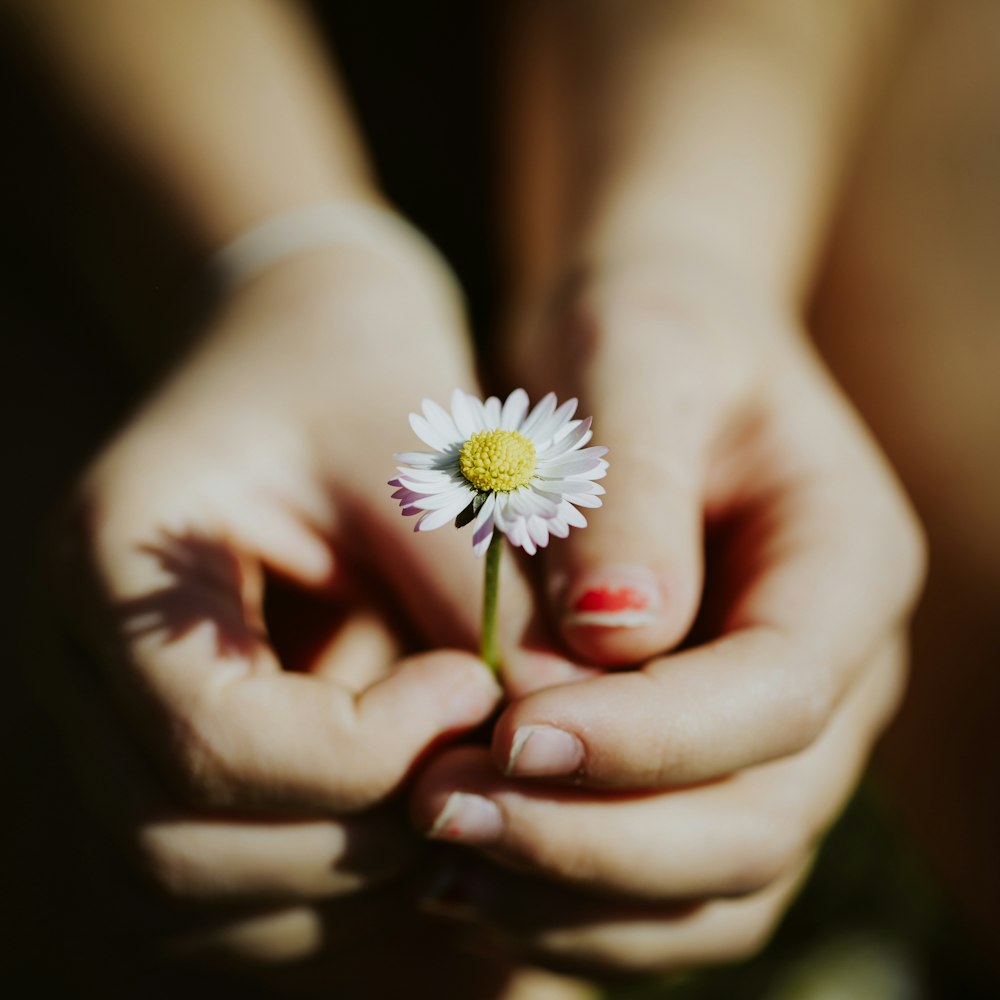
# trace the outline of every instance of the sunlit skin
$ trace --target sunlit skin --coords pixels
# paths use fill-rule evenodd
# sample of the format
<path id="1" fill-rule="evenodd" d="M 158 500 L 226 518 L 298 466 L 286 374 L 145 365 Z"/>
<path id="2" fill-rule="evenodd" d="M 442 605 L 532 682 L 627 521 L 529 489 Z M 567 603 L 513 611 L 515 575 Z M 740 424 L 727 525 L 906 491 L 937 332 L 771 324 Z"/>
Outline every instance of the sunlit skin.
<path id="1" fill-rule="evenodd" d="M 307 252 L 283 262 L 221 302 L 196 349 L 91 465 L 76 494 L 75 544 L 98 586 L 68 574 L 68 604 L 106 660 L 103 710 L 120 708 L 125 721 L 105 728 L 108 755 L 153 761 L 154 787 L 122 798 L 113 822 L 134 848 L 154 902 L 226 903 L 230 917 L 170 937 L 190 957 L 222 954 L 243 963 L 323 955 L 325 976 L 356 974 L 359 937 L 386 951 L 379 911 L 359 889 L 397 878 L 401 941 L 427 874 L 416 859 L 416 835 L 443 836 L 483 866 L 465 893 L 465 916 L 505 943 L 502 964 L 557 962 L 638 971 L 681 968 L 747 956 L 764 944 L 806 873 L 817 839 L 841 809 L 901 696 L 905 672 L 905 624 L 922 579 L 921 533 L 887 464 L 810 349 L 801 314 L 867 93 L 894 35 L 893 4 L 847 3 L 804 9 L 796 0 L 717 0 L 693 5 L 535 4 L 518 7 L 506 97 L 508 321 L 489 370 L 498 381 L 581 400 L 612 456 L 606 507 L 531 564 L 536 593 L 512 559 L 504 569 L 505 697 L 489 748 L 462 744 L 462 736 L 495 713 L 501 695 L 474 655 L 482 570 L 459 531 L 418 538 L 386 497 L 384 483 L 408 413 L 419 400 L 477 384 L 459 301 L 423 279 L 426 261 L 409 269 L 350 245 Z M 296 4 L 266 0 L 162 0 L 137 15 L 128 0 L 94 0 L 82 32 L 74 3 L 36 0 L 17 6 L 86 118 L 139 161 L 206 257 L 247 227 L 278 212 L 327 197 L 383 204 L 338 85 Z M 276 572 L 296 591 L 333 597 L 339 616 L 311 658 L 291 673 L 262 628 L 264 570 Z M 477 489 L 517 489 L 533 461 L 518 434 L 472 438 L 462 470 Z M 448 961 L 451 932 L 434 923 L 433 946 Z M 344 851 L 349 841 L 374 845 L 360 867 Z M 678 653 L 701 606 L 706 631 Z M 256 116 L 233 116 L 224 95 L 236 95 Z M 714 563 L 703 565 L 705 527 Z"/>

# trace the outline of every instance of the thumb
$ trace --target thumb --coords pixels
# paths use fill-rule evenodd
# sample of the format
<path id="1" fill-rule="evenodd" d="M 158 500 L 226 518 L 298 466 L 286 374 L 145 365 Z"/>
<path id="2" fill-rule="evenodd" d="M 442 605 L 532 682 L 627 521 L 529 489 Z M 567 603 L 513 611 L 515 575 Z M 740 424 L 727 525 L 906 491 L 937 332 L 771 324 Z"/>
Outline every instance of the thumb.
<path id="1" fill-rule="evenodd" d="M 711 404 L 703 366 L 689 359 L 692 352 L 679 350 L 661 325 L 633 319 L 627 334 L 604 338 L 607 345 L 572 389 L 582 397 L 581 412 L 594 415 L 595 442 L 609 446 L 604 507 L 588 513 L 589 525 L 547 551 L 544 573 L 553 619 L 570 649 L 587 660 L 607 667 L 635 664 L 678 644 L 690 629 L 699 605 L 703 578 L 703 522 L 704 468 L 717 410 Z"/>
<path id="2" fill-rule="evenodd" d="M 549 554 L 545 571 L 553 611 L 563 637 L 573 651 L 588 660 L 608 666 L 637 663 L 678 644 L 691 627 L 698 606 L 703 578 L 702 540 L 703 536 L 700 494 L 690 477 L 678 470 L 672 456 L 635 443 L 610 445 L 605 508 L 592 514 L 588 528 L 575 533 Z"/>

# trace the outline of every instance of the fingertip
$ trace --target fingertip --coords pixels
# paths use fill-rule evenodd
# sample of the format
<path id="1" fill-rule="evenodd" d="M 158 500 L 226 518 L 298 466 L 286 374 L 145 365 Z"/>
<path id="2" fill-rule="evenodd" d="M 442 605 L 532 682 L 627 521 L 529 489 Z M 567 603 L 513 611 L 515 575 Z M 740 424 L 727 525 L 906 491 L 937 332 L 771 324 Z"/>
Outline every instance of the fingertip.
<path id="1" fill-rule="evenodd" d="M 691 626 L 695 609 L 695 594 L 664 574 L 641 565 L 605 565 L 586 569 L 574 576 L 555 598 L 555 610 L 561 634 L 570 649 L 587 660 L 611 668 L 629 666 L 641 662 L 678 644 Z"/>
<path id="2" fill-rule="evenodd" d="M 503 697 L 504 693 L 496 673 L 479 658 L 460 650 L 442 650 L 426 655 L 430 660 L 439 665 L 436 669 L 455 672 L 455 677 L 446 700 L 446 717 L 456 725 L 477 724 L 489 716 Z"/>
<path id="3" fill-rule="evenodd" d="M 569 777 L 583 772 L 585 761 L 585 750 L 583 742 L 577 735 L 566 730 L 546 725 L 525 725 L 515 730 L 503 772 L 510 777 Z"/>
<path id="4" fill-rule="evenodd" d="M 586 771 L 588 751 L 587 740 L 587 723 L 580 727 L 572 695 L 568 700 L 549 689 L 510 706 L 498 719 L 494 726 L 490 750 L 493 765 L 500 774 L 512 778 L 582 778 Z"/>
<path id="5" fill-rule="evenodd" d="M 490 716 L 503 696 L 503 692 L 491 671 L 475 656 L 460 650 L 441 650 L 414 656 L 402 662 L 391 676 L 379 682 L 361 697 L 369 712 L 377 705 L 380 715 L 393 720 L 398 732 L 401 717 L 421 717 L 425 726 L 434 729 L 469 729 L 482 723 Z"/>
<path id="6" fill-rule="evenodd" d="M 443 824 L 441 818 L 456 790 L 471 793 L 488 794 L 500 779 L 492 765 L 487 748 L 467 745 L 450 748 L 429 762 L 417 777 L 409 796 L 409 812 L 413 827 L 424 836 L 436 827 L 440 830 Z"/>

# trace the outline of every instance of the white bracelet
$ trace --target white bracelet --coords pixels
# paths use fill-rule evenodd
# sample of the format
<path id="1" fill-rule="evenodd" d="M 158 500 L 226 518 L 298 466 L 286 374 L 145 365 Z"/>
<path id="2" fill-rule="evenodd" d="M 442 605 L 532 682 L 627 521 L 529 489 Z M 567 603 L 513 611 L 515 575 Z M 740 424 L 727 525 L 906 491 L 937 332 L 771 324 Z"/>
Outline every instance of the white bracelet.
<path id="1" fill-rule="evenodd" d="M 444 257 L 428 238 L 396 213 L 371 203 L 333 200 L 311 204 L 272 216 L 243 232 L 217 252 L 208 263 L 209 276 L 222 291 L 230 292 L 247 283 L 273 266 L 298 254 L 323 247 L 345 244 L 362 246 L 412 274 L 415 265 L 427 272 L 427 276 L 452 295 L 462 298 L 458 282 Z"/>

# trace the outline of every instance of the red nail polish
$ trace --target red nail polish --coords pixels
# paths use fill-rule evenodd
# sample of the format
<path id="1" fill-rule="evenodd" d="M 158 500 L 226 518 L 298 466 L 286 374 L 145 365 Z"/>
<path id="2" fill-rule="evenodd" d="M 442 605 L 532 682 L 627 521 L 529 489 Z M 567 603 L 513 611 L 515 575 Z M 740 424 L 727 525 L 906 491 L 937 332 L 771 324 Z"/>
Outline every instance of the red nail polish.
<path id="1" fill-rule="evenodd" d="M 586 612 L 613 613 L 625 611 L 645 611 L 650 604 L 647 595 L 633 588 L 625 586 L 616 588 L 604 587 L 588 590 L 573 605 L 573 612 Z"/>
<path id="2" fill-rule="evenodd" d="M 581 580 L 574 600 L 572 593 L 564 621 L 567 625 L 612 628 L 642 627 L 655 621 L 662 600 L 660 579 L 644 567 L 606 567 L 586 580 Z"/>

